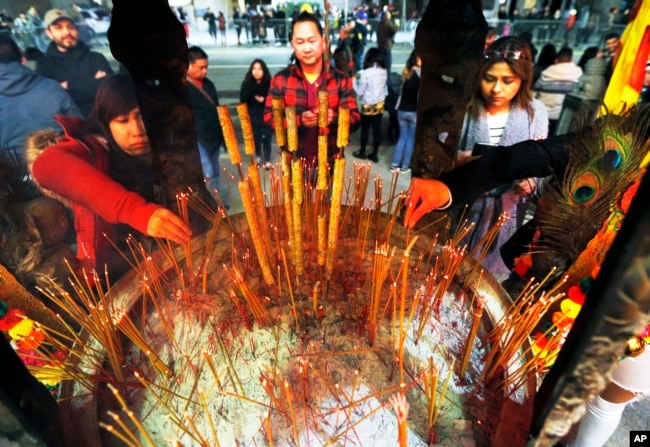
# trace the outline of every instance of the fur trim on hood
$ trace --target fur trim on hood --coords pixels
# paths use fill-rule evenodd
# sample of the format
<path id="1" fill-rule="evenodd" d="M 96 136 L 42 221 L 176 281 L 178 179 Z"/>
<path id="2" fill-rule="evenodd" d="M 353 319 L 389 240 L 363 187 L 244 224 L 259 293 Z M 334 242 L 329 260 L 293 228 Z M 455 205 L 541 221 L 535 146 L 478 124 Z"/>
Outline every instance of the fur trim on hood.
<path id="1" fill-rule="evenodd" d="M 52 129 L 47 129 L 34 132 L 27 137 L 25 146 L 24 155 L 25 163 L 31 179 L 38 187 L 44 195 L 57 200 L 70 209 L 70 201 L 42 187 L 34 179 L 32 175 L 32 169 L 34 162 L 39 155 L 49 147 L 59 143 L 64 137 L 62 133 Z"/>

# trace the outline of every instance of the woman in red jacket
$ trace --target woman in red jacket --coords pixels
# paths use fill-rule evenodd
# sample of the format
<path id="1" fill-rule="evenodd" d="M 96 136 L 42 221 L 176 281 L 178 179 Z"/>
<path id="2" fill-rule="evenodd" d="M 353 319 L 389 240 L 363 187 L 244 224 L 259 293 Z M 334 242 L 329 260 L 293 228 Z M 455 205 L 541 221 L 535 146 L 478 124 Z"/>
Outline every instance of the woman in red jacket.
<path id="1" fill-rule="evenodd" d="M 180 243 L 189 242 L 191 231 L 184 221 L 172 212 L 155 203 L 156 177 L 152 167 L 153 157 L 130 77 L 117 75 L 106 80 L 98 91 L 94 108 L 89 121 L 68 117 L 56 117 L 66 133 L 61 141 L 45 150 L 35 159 L 31 174 L 40 186 L 70 201 L 74 216 L 77 245 L 77 257 L 83 268 L 101 271 L 106 264 L 113 276 L 120 276 L 129 267 L 123 256 L 116 251 L 112 244 L 123 245 L 126 237 L 134 229 L 144 235 L 168 239 Z"/>

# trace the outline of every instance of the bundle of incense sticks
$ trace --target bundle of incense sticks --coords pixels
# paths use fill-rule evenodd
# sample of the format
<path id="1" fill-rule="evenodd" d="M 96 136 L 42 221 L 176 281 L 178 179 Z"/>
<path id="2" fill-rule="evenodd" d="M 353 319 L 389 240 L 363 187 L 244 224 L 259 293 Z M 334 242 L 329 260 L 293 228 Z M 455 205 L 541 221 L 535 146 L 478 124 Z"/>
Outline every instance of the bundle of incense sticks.
<path id="1" fill-rule="evenodd" d="M 245 153 L 250 156 L 251 162 L 248 168 L 247 173 L 251 188 L 254 201 L 256 205 L 254 209 L 259 227 L 259 232 L 262 239 L 268 260 L 272 259 L 272 247 L 267 214 L 261 183 L 261 179 L 259 173 L 259 167 L 254 160 L 255 149 L 253 132 L 248 107 L 246 103 L 242 103 L 237 106 L 238 117 L 239 116 L 243 134 L 245 147 Z"/>
<path id="2" fill-rule="evenodd" d="M 240 176 L 239 189 L 254 247 L 258 255 L 258 261 L 263 273 L 264 281 L 268 284 L 275 283 L 270 269 L 269 260 L 272 251 L 264 203 L 258 171 L 255 165 L 248 173 L 253 175 L 253 182 L 249 177 L 245 177 L 242 170 L 242 158 L 237 141 L 233 122 L 227 106 L 218 106 L 218 113 L 231 163 L 237 167 Z M 238 108 L 243 123 L 247 122 L 248 133 L 244 133 L 247 154 L 254 154 L 254 143 L 252 143 L 252 130 L 247 108 Z M 251 183 L 255 192 L 251 193 Z M 257 201 L 258 207 L 254 206 Z"/>

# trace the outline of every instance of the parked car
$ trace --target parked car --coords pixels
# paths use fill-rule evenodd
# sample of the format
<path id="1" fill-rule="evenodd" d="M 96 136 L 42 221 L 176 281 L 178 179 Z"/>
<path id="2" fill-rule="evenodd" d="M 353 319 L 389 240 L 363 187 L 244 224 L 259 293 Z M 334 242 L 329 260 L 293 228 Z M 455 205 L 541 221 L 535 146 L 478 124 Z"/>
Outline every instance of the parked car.
<path id="1" fill-rule="evenodd" d="M 108 12 L 102 8 L 96 7 L 90 8 L 80 8 L 80 12 L 86 24 L 93 30 L 95 34 L 106 34 L 110 25 L 110 16 Z"/>

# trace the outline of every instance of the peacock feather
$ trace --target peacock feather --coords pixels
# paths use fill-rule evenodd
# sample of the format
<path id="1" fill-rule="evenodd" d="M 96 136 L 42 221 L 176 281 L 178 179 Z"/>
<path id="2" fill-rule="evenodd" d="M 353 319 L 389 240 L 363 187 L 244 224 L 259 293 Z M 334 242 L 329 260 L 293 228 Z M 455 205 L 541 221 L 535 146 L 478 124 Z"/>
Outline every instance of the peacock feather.
<path id="1" fill-rule="evenodd" d="M 556 265 L 562 273 L 571 267 L 568 273 L 582 272 L 588 275 L 595 262 L 602 260 L 624 216 L 620 204 L 625 192 L 638 182 L 644 174 L 650 149 L 648 134 L 650 127 L 650 106 L 632 108 L 623 115 L 607 114 L 569 142 L 570 159 L 563 179 L 558 186 L 551 186 L 542 199 L 536 216 L 540 237 L 536 243 L 533 255 L 533 274 L 537 277 Z"/>

